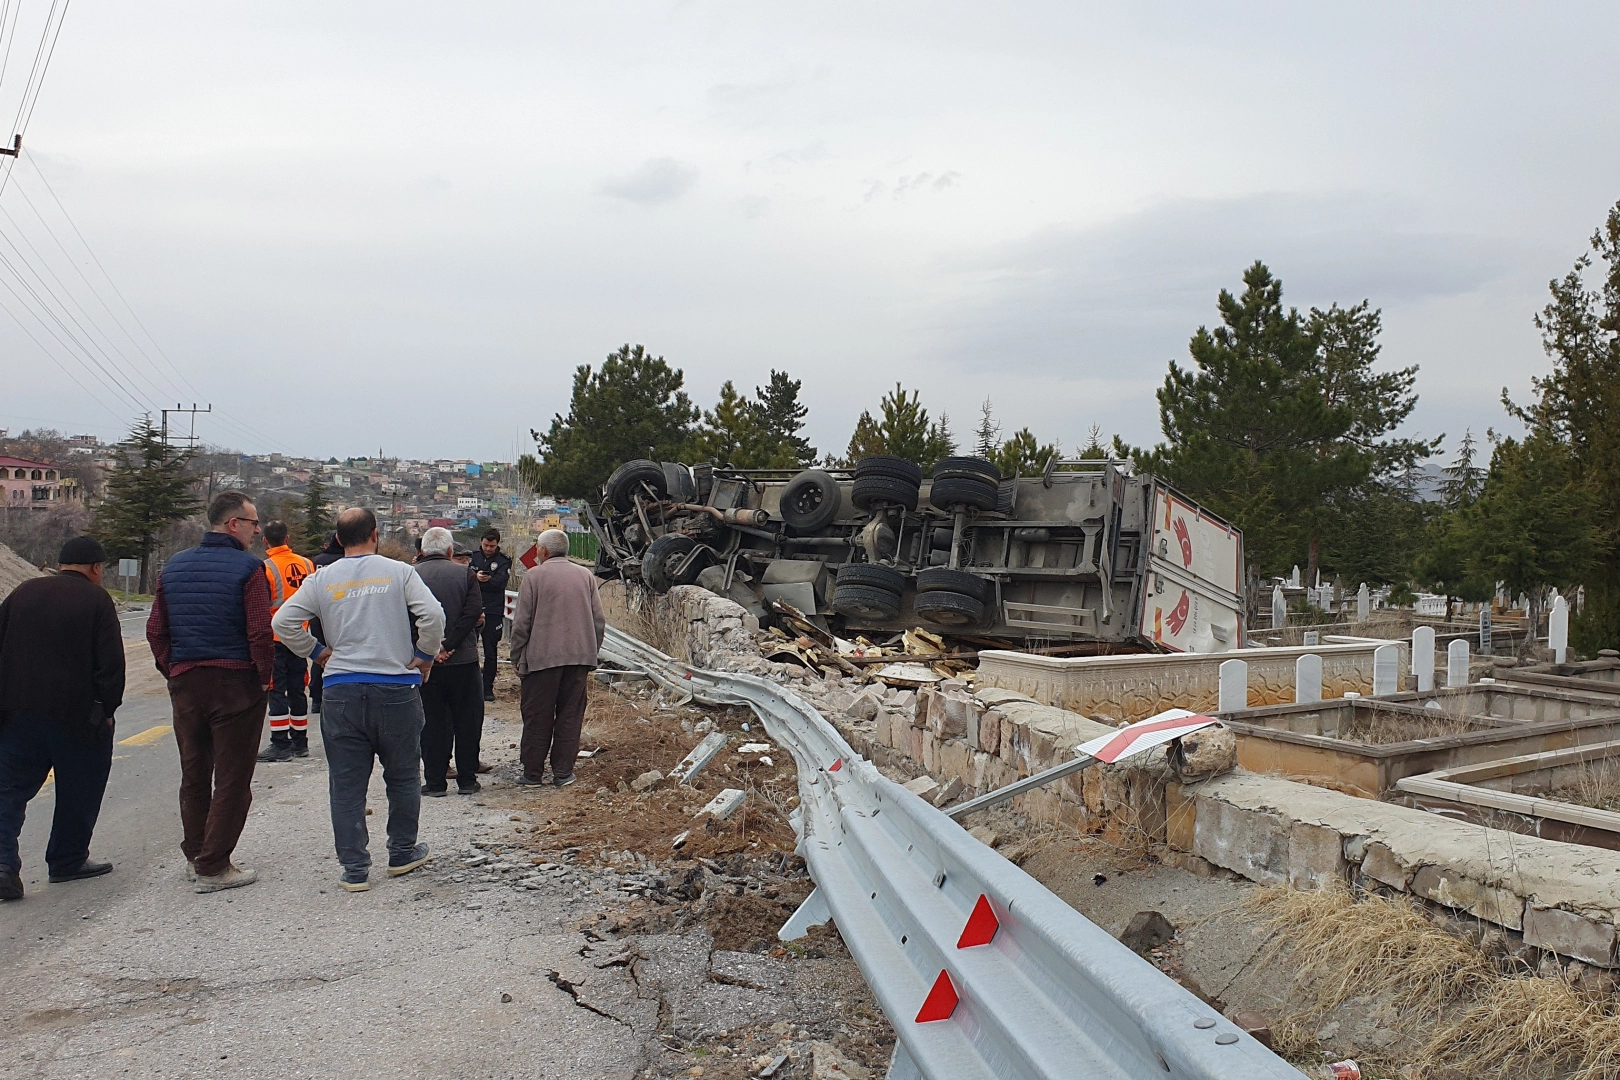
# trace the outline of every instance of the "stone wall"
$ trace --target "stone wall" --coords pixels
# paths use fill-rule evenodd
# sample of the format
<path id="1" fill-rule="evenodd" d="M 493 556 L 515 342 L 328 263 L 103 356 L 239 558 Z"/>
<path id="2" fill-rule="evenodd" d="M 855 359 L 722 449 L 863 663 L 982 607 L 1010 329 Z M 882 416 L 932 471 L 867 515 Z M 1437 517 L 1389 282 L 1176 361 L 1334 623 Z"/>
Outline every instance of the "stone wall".
<path id="1" fill-rule="evenodd" d="M 1620 852 L 1509 833 L 1405 807 L 1367 800 L 1284 779 L 1238 771 L 1190 786 L 1173 781 L 1166 786 L 1167 847 L 1192 858 L 1189 868 L 1216 866 L 1264 884 L 1310 888 L 1354 880 L 1362 886 L 1409 894 L 1522 935 L 1525 943 L 1605 968 L 1616 967 L 1616 921 L 1620 916 Z"/>
<path id="2" fill-rule="evenodd" d="M 763 674 L 772 667 L 760 658 L 755 635 L 759 628 L 758 620 L 736 603 L 696 586 L 676 586 L 663 596 L 616 579 L 602 583 L 598 591 L 608 623 L 671 656 L 698 667 L 722 670 L 743 670 Z"/>
<path id="3" fill-rule="evenodd" d="M 1295 662 L 1309 652 L 1323 658 L 1323 698 L 1341 697 L 1348 691 L 1370 696 L 1373 686 L 1373 653 L 1377 647 L 1393 644 L 1400 648 L 1399 685 L 1404 685 L 1409 665 L 1409 643 L 1369 639 L 1301 647 L 1250 649 L 1204 654 L 1159 654 L 1058 658 L 996 650 L 979 653 L 978 684 L 1016 691 L 1041 702 L 1091 716 L 1105 716 L 1132 723 L 1173 707 L 1211 713 L 1217 708 L 1220 663 L 1236 657 L 1249 665 L 1249 706 L 1293 703 Z"/>

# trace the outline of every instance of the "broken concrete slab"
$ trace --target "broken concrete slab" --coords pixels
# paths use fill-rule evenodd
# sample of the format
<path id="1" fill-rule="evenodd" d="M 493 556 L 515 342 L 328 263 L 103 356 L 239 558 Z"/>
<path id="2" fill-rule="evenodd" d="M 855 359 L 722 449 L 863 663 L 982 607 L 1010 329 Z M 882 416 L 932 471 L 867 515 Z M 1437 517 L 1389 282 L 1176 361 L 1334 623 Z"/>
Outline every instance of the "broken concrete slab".
<path id="1" fill-rule="evenodd" d="M 1574 913 L 1555 908 L 1539 909 L 1532 905 L 1524 911 L 1523 931 L 1526 944 L 1575 958 L 1597 967 L 1612 968 L 1616 966 L 1616 931 L 1614 925 L 1595 922 Z"/>
<path id="2" fill-rule="evenodd" d="M 744 790 L 727 788 L 716 795 L 699 811 L 699 816 L 709 815 L 718 821 L 725 821 L 742 806 L 746 798 Z"/>
<path id="3" fill-rule="evenodd" d="M 717 757 L 727 744 L 727 736 L 722 732 L 716 731 L 710 733 L 671 770 L 669 777 L 680 784 L 688 784 Z"/>

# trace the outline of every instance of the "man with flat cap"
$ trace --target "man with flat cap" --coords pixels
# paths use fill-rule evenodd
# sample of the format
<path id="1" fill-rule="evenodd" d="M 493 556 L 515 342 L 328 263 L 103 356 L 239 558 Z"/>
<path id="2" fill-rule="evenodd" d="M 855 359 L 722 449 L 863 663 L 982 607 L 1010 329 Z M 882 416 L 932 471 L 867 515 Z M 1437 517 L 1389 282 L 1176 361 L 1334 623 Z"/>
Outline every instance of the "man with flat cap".
<path id="1" fill-rule="evenodd" d="M 101 583 L 106 554 L 98 540 L 82 536 L 68 540 L 60 550 L 58 574 L 21 583 L 0 604 L 0 900 L 18 900 L 24 895 L 18 841 L 28 802 L 38 793 L 52 769 L 55 774 L 55 812 L 46 854 L 49 881 L 56 884 L 106 874 L 113 865 L 89 859 L 89 848 L 110 771 L 115 713 L 121 703 L 125 685 L 125 657 L 115 605 Z"/>

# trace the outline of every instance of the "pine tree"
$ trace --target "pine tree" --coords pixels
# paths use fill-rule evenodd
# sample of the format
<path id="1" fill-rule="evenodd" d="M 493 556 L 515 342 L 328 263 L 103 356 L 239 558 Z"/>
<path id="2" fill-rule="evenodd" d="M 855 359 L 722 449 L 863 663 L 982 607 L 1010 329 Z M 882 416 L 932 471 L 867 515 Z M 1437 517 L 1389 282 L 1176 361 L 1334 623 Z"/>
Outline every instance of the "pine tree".
<path id="1" fill-rule="evenodd" d="M 974 433 L 974 452 L 977 457 L 991 459 L 1001 445 L 1001 425 L 994 420 L 992 401 L 987 397 L 981 404 L 981 417 Z"/>
<path id="2" fill-rule="evenodd" d="M 695 459 L 742 468 L 753 467 L 762 441 L 756 411 L 749 400 L 738 394 L 732 381 L 728 380 L 723 384 L 715 409 L 703 412 L 700 427 L 693 435 L 693 455 Z"/>
<path id="3" fill-rule="evenodd" d="M 547 433 L 531 430 L 537 449 L 537 456 L 525 455 L 518 464 L 520 478 L 535 491 L 570 497 L 588 497 L 596 492 L 616 466 L 636 458 L 677 460 L 689 446 L 693 425 L 700 414 L 683 388 L 684 372 L 670 367 L 663 358 L 649 355 L 642 345 L 625 345 L 607 357 L 598 371 L 586 364 L 576 368 L 568 416 L 555 415 Z"/>
<path id="4" fill-rule="evenodd" d="M 861 458 L 886 453 L 886 445 L 878 423 L 867 410 L 863 410 L 857 422 L 843 459 L 829 462 L 847 468 L 853 467 Z"/>
<path id="5" fill-rule="evenodd" d="M 816 460 L 817 450 L 800 433 L 809 409 L 799 401 L 800 381 L 791 379 L 787 372 L 771 369 L 769 385 L 755 388 L 757 422 L 762 436 L 770 444 L 764 455 L 768 460 L 760 467 L 807 467 Z"/>
<path id="6" fill-rule="evenodd" d="M 1080 460 L 1106 460 L 1109 456 L 1109 448 L 1101 441 L 1102 429 L 1100 425 L 1094 423 L 1089 428 L 1086 444 L 1078 449 L 1077 455 Z"/>
<path id="7" fill-rule="evenodd" d="M 162 530 L 196 512 L 200 504 L 194 489 L 194 478 L 189 471 L 193 452 L 168 445 L 147 414 L 135 423 L 128 438 L 113 450 L 113 465 L 96 519 L 96 528 L 111 558 L 137 558 L 140 563 L 139 590 L 148 592 L 150 560 Z"/>
<path id="8" fill-rule="evenodd" d="M 990 457 L 1004 476 L 1033 476 L 1043 474 L 1048 462 L 1060 453 L 1056 444 L 1041 444 L 1028 427 L 1021 429 L 1003 443 Z"/>
<path id="9" fill-rule="evenodd" d="M 310 477 L 302 503 L 302 528 L 299 548 L 305 555 L 314 556 L 326 545 L 328 533 L 333 529 L 333 519 L 326 501 L 325 487 L 318 472 L 313 472 Z"/>

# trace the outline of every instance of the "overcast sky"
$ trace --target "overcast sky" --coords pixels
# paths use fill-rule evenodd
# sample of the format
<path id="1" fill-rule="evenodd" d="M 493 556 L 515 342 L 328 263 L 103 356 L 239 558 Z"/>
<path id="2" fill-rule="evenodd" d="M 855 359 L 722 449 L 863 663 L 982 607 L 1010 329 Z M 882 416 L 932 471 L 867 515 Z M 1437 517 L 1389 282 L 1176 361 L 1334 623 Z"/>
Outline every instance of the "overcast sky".
<path id="1" fill-rule="evenodd" d="M 211 441 L 249 451 L 507 458 L 566 404 L 572 370 L 630 341 L 666 357 L 706 407 L 726 378 L 750 389 L 781 367 L 803 380 L 813 443 L 840 452 L 859 413 L 899 379 L 965 436 L 987 395 L 1008 432 L 1023 425 L 1072 449 L 1093 422 L 1138 444 L 1159 437 L 1154 388 L 1250 261 L 1265 259 L 1299 307 L 1370 300 L 1385 313 L 1385 362 L 1421 365 L 1416 433 L 1506 427 L 1498 396 L 1548 368 L 1531 319 L 1620 193 L 1620 4 L 1322 4 L 838 4 L 247 3 L 74 0 L 25 137 L 25 155 L 0 197 L 0 252 L 31 284 L 60 293 L 61 335 L 108 341 L 89 351 L 130 383 L 123 396 L 25 313 L 20 295 L 0 289 L 0 307 L 22 319 L 84 390 L 9 318 L 0 317 L 0 427 L 47 426 L 117 436 L 138 404 L 213 402 L 200 430 Z M 0 93 L 0 125 L 15 111 L 48 4 L 26 0 Z M 86 257 L 27 158 L 30 153 L 156 344 L 147 340 Z"/>

